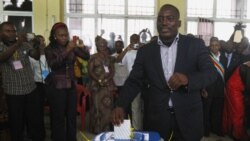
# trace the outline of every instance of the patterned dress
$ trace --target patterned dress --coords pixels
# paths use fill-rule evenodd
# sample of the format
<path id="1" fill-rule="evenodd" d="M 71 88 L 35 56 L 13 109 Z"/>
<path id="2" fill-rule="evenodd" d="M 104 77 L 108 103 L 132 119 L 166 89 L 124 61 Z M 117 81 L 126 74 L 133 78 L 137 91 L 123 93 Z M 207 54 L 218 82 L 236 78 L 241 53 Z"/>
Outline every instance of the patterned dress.
<path id="1" fill-rule="evenodd" d="M 105 131 L 110 131 L 111 129 L 111 125 L 110 116 L 112 111 L 113 105 L 113 98 L 116 88 L 114 84 L 113 79 L 108 79 L 106 83 L 101 83 L 96 80 L 90 75 L 90 85 L 91 97 L 90 118 L 90 131 L 97 134 L 102 132 Z M 113 78 L 114 72 L 114 61 L 113 57 L 109 56 L 102 58 L 101 58 L 98 54 L 98 53 L 93 55 L 89 61 L 89 64 L 92 64 L 92 68 L 88 71 L 92 71 L 94 76 L 95 75 L 98 79 L 99 80 L 104 80 L 108 78 Z"/>

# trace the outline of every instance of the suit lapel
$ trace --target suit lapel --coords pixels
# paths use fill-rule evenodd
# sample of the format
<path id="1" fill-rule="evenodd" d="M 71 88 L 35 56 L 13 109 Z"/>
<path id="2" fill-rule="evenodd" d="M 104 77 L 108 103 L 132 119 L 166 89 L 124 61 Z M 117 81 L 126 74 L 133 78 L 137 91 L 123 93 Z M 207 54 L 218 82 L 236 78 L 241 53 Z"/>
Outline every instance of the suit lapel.
<path id="1" fill-rule="evenodd" d="M 184 57 L 188 50 L 188 49 L 189 48 L 184 46 L 188 44 L 186 43 L 183 37 L 183 35 L 179 34 L 179 38 L 178 42 L 177 53 L 175 67 L 174 72 L 182 72 L 183 68 L 185 68 L 185 63 L 182 62 L 185 62 L 186 57 Z M 161 56 L 160 51 L 160 47 L 157 43 L 157 39 L 154 43 L 152 50 L 151 48 L 152 54 L 153 56 L 151 57 L 155 60 L 152 62 L 156 63 L 153 65 L 156 67 L 156 71 L 159 72 L 159 76 L 164 83 L 166 84 L 166 82 L 163 70 Z"/>
<path id="2" fill-rule="evenodd" d="M 157 73 L 158 71 L 159 76 L 163 82 L 164 83 L 166 84 L 166 82 L 163 70 L 161 56 L 160 50 L 160 46 L 158 44 L 156 39 L 156 42 L 154 43 L 155 45 L 154 44 L 151 50 L 152 52 L 153 57 L 152 55 L 152 57 L 154 61 L 152 62 L 156 64 L 153 64 L 153 66 L 155 66 Z"/>
<path id="3" fill-rule="evenodd" d="M 233 68 L 237 65 L 238 61 L 237 63 L 238 60 L 238 57 L 236 53 L 232 53 L 232 55 L 228 68 L 234 67 Z"/>
<path id="4" fill-rule="evenodd" d="M 225 70 L 227 67 L 227 58 L 225 57 L 225 53 L 223 52 L 221 52 L 220 57 L 220 61 L 224 68 Z"/>
<path id="5" fill-rule="evenodd" d="M 186 46 L 185 48 L 185 45 L 187 45 L 184 40 L 183 35 L 179 34 L 179 38 L 177 48 L 177 54 L 176 59 L 174 72 L 181 72 L 181 70 L 185 67 L 182 65 L 185 65 L 185 63 L 182 63 L 188 58 L 184 57 L 186 56 L 185 54 L 187 53 L 188 47 Z"/>

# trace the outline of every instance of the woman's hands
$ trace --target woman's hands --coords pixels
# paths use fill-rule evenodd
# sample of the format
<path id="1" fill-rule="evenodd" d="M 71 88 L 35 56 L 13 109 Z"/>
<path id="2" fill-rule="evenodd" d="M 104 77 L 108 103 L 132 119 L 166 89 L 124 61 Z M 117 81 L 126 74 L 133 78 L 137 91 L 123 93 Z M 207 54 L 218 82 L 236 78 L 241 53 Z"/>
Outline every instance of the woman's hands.
<path id="1" fill-rule="evenodd" d="M 78 36 L 74 38 L 77 38 L 70 41 L 69 40 L 69 44 L 68 42 L 66 49 L 67 47 L 67 51 L 71 51 L 73 49 L 77 47 L 80 48 L 84 48 L 84 43 L 82 39 L 81 40 Z"/>
<path id="2" fill-rule="evenodd" d="M 99 79 L 98 82 L 100 86 L 108 86 L 108 80 L 106 79 L 101 80 L 103 79 Z"/>

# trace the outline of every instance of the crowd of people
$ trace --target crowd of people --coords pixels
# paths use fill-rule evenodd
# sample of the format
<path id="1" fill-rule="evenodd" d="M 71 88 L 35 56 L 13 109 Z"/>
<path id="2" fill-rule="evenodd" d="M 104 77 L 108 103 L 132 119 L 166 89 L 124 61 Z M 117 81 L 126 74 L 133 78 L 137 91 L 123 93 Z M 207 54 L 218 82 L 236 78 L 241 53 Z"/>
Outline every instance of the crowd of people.
<path id="1" fill-rule="evenodd" d="M 232 81 L 236 81 L 231 79 L 233 74 L 234 74 L 238 67 L 242 65 L 249 60 L 249 54 L 244 54 L 241 52 L 248 48 L 249 44 L 248 39 L 245 37 L 242 38 L 240 43 L 235 43 L 231 40 L 226 41 L 221 41 L 216 37 L 212 37 L 210 40 L 209 50 L 210 52 L 210 57 L 217 71 L 217 80 L 212 84 L 202 90 L 204 117 L 205 128 L 204 133 L 205 136 L 209 136 L 211 132 L 219 136 L 223 136 L 228 134 L 232 136 L 236 140 L 250 140 L 245 131 L 248 129 L 242 127 L 249 126 L 244 122 L 247 118 L 243 117 L 244 105 L 243 107 L 245 101 L 239 101 L 239 97 L 236 96 L 234 91 L 241 89 L 236 85 L 232 85 Z M 243 98 L 243 93 L 246 94 L 248 93 L 242 89 L 238 95 L 241 95 Z M 242 132 L 239 134 L 235 132 L 241 131 Z M 235 116 L 238 117 L 240 116 L 240 118 L 235 118 Z M 238 109 L 238 107 L 242 107 Z"/>
<path id="2" fill-rule="evenodd" d="M 148 29 L 142 29 L 140 33 L 131 35 L 129 45 L 125 48 L 122 39 L 114 40 L 115 33 L 110 34 L 111 43 L 100 35 L 96 36 L 95 41 L 97 52 L 91 55 L 83 40 L 77 36 L 72 39 L 66 24 L 61 22 L 55 23 L 51 28 L 48 46 L 43 36 L 34 34 L 29 40 L 26 33 L 17 32 L 15 24 L 9 21 L 0 24 L 0 69 L 2 77 L 2 87 L 7 99 L 9 127 L 12 141 L 24 141 L 24 130 L 32 141 L 44 141 L 46 134 L 44 124 L 44 105 L 45 101 L 49 104 L 50 112 L 51 140 L 56 141 L 76 141 L 77 123 L 77 95 L 76 84 L 81 85 L 89 90 L 91 94 L 89 98 L 89 132 L 96 134 L 112 130 L 114 125 L 120 125 L 125 118 L 130 118 L 133 128 L 140 131 L 155 131 L 159 133 L 162 139 L 174 141 L 200 141 L 203 136 L 209 136 L 213 133 L 219 136 L 229 135 L 236 141 L 246 141 L 250 139 L 247 131 L 250 127 L 250 114 L 248 110 L 250 105 L 250 98 L 249 94 L 250 88 L 250 54 L 246 53 L 249 48 L 249 42 L 247 37 L 243 37 L 239 43 L 235 43 L 232 37 L 227 41 L 220 40 L 216 37 L 211 37 L 209 46 L 206 47 L 203 40 L 193 36 L 180 34 L 178 30 L 181 24 L 179 11 L 174 5 L 164 4 L 157 15 L 157 24 L 158 36 L 152 36 Z M 147 41 L 147 34 L 150 35 L 151 40 Z"/>

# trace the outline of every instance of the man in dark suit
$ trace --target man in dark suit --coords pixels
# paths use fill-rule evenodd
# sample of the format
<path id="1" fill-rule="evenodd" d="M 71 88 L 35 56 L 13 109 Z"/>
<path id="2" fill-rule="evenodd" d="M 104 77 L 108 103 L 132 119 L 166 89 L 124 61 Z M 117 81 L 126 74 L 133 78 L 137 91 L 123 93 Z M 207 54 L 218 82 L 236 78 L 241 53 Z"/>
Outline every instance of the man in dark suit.
<path id="1" fill-rule="evenodd" d="M 243 56 L 235 50 L 234 44 L 232 40 L 228 40 L 230 41 L 227 41 L 225 46 L 222 46 L 224 51 L 225 52 L 222 52 L 220 60 L 221 60 L 221 62 L 225 69 L 225 82 L 227 82 L 227 81 L 230 77 L 236 68 L 241 64 L 243 59 L 242 58 Z"/>
<path id="2" fill-rule="evenodd" d="M 222 136 L 222 117 L 223 113 L 224 97 L 224 91 L 225 87 L 224 74 L 225 70 L 224 67 L 221 62 L 222 55 L 220 51 L 221 46 L 219 41 L 217 37 L 211 37 L 210 42 L 209 48 L 210 52 L 210 57 L 217 71 L 217 76 L 218 76 L 215 82 L 210 85 L 204 90 L 202 94 L 203 98 L 204 122 L 205 128 L 204 136 L 209 136 L 210 132 L 212 132 L 216 134 L 217 135 Z"/>
<path id="3" fill-rule="evenodd" d="M 200 141 L 203 135 L 203 118 L 202 103 L 200 94 L 200 90 L 213 82 L 216 78 L 216 71 L 209 57 L 209 53 L 202 40 L 195 38 L 182 35 L 177 32 L 181 24 L 179 11 L 175 6 L 168 4 L 162 6 L 158 14 L 157 21 L 157 27 L 159 34 L 159 38 L 147 44 L 138 50 L 136 58 L 131 72 L 118 98 L 115 109 L 113 110 L 112 121 L 114 125 L 122 124 L 125 113 L 124 109 L 128 107 L 131 102 L 141 90 L 141 88 L 145 87 L 145 82 L 147 82 L 147 89 L 143 93 L 145 97 L 146 114 L 144 119 L 146 124 L 147 124 L 143 130 L 159 132 L 161 137 L 165 140 L 184 141 Z"/>

